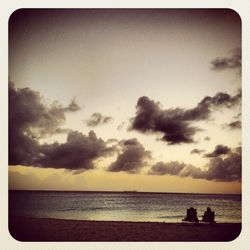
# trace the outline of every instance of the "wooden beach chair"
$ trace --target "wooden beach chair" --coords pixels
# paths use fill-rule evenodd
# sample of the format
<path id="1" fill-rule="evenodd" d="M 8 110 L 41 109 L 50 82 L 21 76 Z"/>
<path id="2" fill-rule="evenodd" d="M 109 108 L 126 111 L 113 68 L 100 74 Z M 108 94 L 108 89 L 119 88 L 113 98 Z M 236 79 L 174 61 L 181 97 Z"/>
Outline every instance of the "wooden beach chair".
<path id="1" fill-rule="evenodd" d="M 198 224 L 199 222 L 197 215 L 197 210 L 192 207 L 188 209 L 187 208 L 187 213 L 185 218 L 181 220 L 184 222 L 189 222 Z"/>

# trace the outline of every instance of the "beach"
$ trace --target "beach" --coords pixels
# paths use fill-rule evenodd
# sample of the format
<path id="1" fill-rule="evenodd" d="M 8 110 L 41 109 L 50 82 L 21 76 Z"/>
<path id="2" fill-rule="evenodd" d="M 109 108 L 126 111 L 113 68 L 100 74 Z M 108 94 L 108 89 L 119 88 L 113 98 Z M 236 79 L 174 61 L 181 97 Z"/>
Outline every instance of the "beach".
<path id="1" fill-rule="evenodd" d="M 181 223 L 145 222 L 108 221 L 67 220 L 61 219 L 39 218 L 35 218 L 16 216 L 10 216 L 9 221 L 9 231 L 14 238 L 19 241 L 230 241 L 236 239 L 241 230 L 241 223 L 217 223 L 213 225 L 200 223 L 197 225 L 193 224 Z"/>

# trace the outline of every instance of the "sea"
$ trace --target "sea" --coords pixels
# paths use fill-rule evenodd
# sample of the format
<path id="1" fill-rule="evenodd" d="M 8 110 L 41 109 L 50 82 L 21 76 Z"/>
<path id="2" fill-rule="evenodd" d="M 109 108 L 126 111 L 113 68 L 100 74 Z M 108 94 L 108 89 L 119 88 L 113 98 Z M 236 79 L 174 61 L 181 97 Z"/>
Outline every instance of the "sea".
<path id="1" fill-rule="evenodd" d="M 215 220 L 218 222 L 241 222 L 241 195 L 233 194 L 206 194 L 184 193 L 165 193 L 137 192 L 133 191 L 125 192 L 65 191 L 14 191 L 9 191 L 9 215 L 43 218 L 71 219 L 78 220 L 113 221 L 135 221 L 158 222 L 180 222 L 185 217 L 187 208 L 194 207 L 197 211 L 198 218 L 201 219 L 207 207 L 210 207 L 215 213 Z"/>

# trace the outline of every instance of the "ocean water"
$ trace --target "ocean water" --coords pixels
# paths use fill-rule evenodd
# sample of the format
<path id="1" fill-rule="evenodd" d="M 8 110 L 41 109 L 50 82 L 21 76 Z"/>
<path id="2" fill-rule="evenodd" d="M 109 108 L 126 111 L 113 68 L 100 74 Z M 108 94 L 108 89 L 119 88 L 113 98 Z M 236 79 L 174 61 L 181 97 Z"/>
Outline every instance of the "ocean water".
<path id="1" fill-rule="evenodd" d="M 185 217 L 186 209 L 192 206 L 197 209 L 198 218 L 201 219 L 204 212 L 208 206 L 215 212 L 215 220 L 218 222 L 241 222 L 241 195 L 207 194 L 171 193 L 123 192 L 93 192 L 49 191 L 9 191 L 9 214 L 14 215 L 43 218 L 75 219 L 78 220 L 97 220 L 120 221 L 141 221 L 164 222 L 180 222 Z"/>

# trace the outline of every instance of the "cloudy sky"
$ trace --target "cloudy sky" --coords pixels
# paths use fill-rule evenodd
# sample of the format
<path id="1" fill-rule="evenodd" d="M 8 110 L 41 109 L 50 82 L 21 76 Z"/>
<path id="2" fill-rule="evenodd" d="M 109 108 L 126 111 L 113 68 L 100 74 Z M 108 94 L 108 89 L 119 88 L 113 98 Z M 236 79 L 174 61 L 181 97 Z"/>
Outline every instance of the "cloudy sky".
<path id="1" fill-rule="evenodd" d="M 17 10 L 11 17 L 9 23 L 9 184 L 11 189 L 103 190 L 126 190 L 176 192 L 241 193 L 241 21 L 236 13 L 228 9 L 215 10 L 183 9 L 125 10 L 94 9 L 36 10 Z"/>

